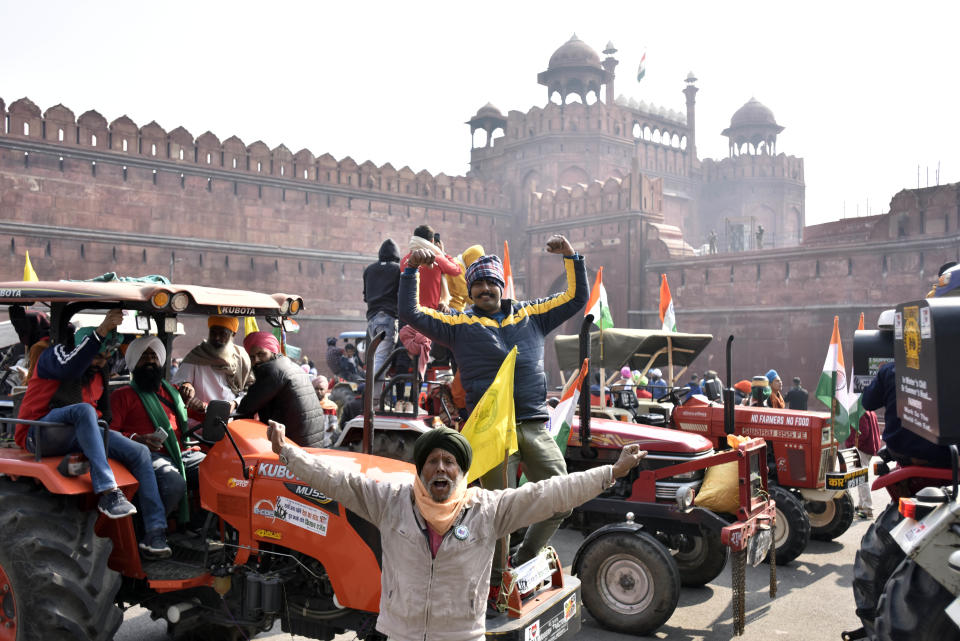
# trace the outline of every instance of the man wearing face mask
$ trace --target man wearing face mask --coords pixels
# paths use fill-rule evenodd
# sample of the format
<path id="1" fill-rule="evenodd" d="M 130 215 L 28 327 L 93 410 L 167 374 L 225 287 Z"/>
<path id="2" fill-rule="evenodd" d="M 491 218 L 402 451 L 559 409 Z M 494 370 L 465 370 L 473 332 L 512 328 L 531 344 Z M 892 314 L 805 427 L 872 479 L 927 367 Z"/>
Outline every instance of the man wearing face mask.
<path id="1" fill-rule="evenodd" d="M 159 491 L 168 515 L 179 507 L 177 517 L 182 524 L 190 521 L 186 490 L 187 486 L 197 487 L 197 467 L 205 455 L 198 451 L 182 448 L 182 437 L 187 425 L 187 410 L 177 389 L 163 378 L 163 364 L 166 360 L 166 349 L 157 336 L 143 336 L 130 343 L 125 354 L 125 361 L 131 373 L 131 384 L 118 390 L 112 395 L 113 416 L 110 427 L 136 442 L 144 444 L 149 448 Z"/>
<path id="2" fill-rule="evenodd" d="M 433 254 L 420 250 L 411 251 L 407 269 L 402 273 L 399 291 L 399 318 L 418 331 L 451 349 L 460 368 L 461 380 L 466 393 L 467 409 L 471 412 L 494 379 L 505 357 L 514 346 L 518 348 L 514 381 L 514 394 L 519 452 L 510 457 L 507 479 L 517 479 L 516 468 L 522 460 L 527 479 L 538 481 L 567 473 L 563 455 L 545 427 L 549 416 L 546 404 L 546 376 L 543 369 L 545 336 L 583 309 L 588 297 L 584 260 L 562 235 L 554 235 L 547 241 L 546 252 L 561 255 L 566 279 L 566 290 L 543 299 L 528 301 L 502 300 L 504 274 L 500 257 L 489 255 L 480 257 L 467 269 L 466 280 L 473 306 L 463 313 L 445 313 L 417 304 L 417 266 L 433 261 Z M 529 528 L 513 560 L 516 565 L 528 561 L 547 543 L 567 513 L 559 512 Z M 482 477 L 483 487 L 490 489 L 502 488 L 502 464 Z M 502 572 L 498 562 L 491 576 L 493 597 Z"/>
<path id="3" fill-rule="evenodd" d="M 245 350 L 232 341 L 239 328 L 239 318 L 223 316 L 210 316 L 208 320 L 208 338 L 186 355 L 171 382 L 178 386 L 181 396 L 190 409 L 202 411 L 206 403 L 212 400 L 238 402 L 253 379 L 250 360 Z"/>
<path id="4" fill-rule="evenodd" d="M 123 319 L 122 309 L 112 309 L 97 328 L 82 328 L 69 340 L 49 348 L 40 355 L 35 375 L 30 380 L 17 418 L 62 423 L 64 428 L 21 424 L 16 427 L 15 442 L 32 454 L 39 448 L 43 456 L 60 456 L 73 452 L 82 452 L 90 462 L 90 478 L 93 491 L 99 495 L 97 509 L 110 519 L 121 519 L 138 512 L 117 485 L 108 457 L 123 463 L 139 482 L 138 495 L 147 534 L 139 546 L 145 558 L 164 558 L 172 555 L 165 536 L 167 524 L 148 449 L 145 445 L 117 436 L 108 439 L 106 449 L 98 419 L 109 421 L 110 409 L 106 366 L 120 341 L 115 329 Z"/>

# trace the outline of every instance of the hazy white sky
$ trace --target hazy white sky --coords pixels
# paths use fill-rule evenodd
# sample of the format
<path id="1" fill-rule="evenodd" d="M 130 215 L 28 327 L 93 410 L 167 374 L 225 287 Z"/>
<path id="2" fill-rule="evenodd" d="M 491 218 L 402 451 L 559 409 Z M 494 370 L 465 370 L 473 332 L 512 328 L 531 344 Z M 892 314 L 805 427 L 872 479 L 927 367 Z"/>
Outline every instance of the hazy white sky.
<path id="1" fill-rule="evenodd" d="M 546 104 L 546 89 L 535 82 L 553 51 L 575 33 L 599 52 L 609 40 L 618 48 L 617 94 L 683 111 L 683 79 L 691 69 L 698 78 L 697 141 L 700 157 L 726 157 L 726 139 L 720 135 L 733 113 L 752 96 L 771 108 L 785 130 L 778 138 L 778 151 L 805 158 L 808 225 L 858 214 L 886 212 L 893 193 L 917 186 L 918 164 L 921 185 L 934 184 L 939 162 L 941 183 L 960 181 L 960 122 L 956 73 L 960 2 L 739 2 L 648 1 L 450 2 L 180 2 L 0 1 L 0 96 L 8 103 L 27 95 L 43 110 L 62 102 L 78 115 L 94 108 L 111 121 L 125 113 L 141 126 L 154 119 L 168 131 L 181 124 L 197 136 L 210 129 L 222 140 L 236 134 L 248 144 L 260 139 L 272 148 L 284 142 L 294 153 L 303 147 L 321 153 L 456 175 L 468 170 L 470 138 L 466 121 L 488 100 L 505 112 Z M 643 51 L 647 52 L 647 77 L 638 85 L 635 70 Z"/>

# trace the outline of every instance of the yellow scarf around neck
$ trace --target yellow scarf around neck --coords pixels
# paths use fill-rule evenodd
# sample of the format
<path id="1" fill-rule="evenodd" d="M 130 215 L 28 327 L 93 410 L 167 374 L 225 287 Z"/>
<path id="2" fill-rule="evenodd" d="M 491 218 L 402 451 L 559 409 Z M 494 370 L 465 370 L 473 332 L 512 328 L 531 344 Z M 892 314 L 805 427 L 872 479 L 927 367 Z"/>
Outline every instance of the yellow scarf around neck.
<path id="1" fill-rule="evenodd" d="M 466 482 L 466 476 L 462 475 L 459 482 L 455 487 L 449 499 L 444 502 L 437 502 L 430 495 L 418 476 L 415 477 L 414 486 L 414 500 L 424 519 L 434 532 L 442 536 L 448 531 L 460 514 L 464 506 L 476 494 L 477 488 L 473 487 L 468 488 Z"/>

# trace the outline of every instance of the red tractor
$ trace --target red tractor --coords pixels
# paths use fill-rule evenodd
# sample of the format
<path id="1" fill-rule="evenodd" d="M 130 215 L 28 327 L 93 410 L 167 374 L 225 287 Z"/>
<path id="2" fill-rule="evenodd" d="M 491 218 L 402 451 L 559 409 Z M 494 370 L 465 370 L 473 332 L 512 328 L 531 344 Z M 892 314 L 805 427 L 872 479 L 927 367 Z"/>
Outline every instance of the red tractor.
<path id="1" fill-rule="evenodd" d="M 603 331 L 603 362 L 606 371 L 619 372 L 623 365 L 644 372 L 656 366 L 667 372 L 667 386 L 661 398 L 639 403 L 639 408 L 632 408 L 638 422 L 663 425 L 701 436 L 713 447 L 724 448 L 728 433 L 762 439 L 766 442 L 770 495 L 777 503 L 777 523 L 774 539 L 777 563 L 785 564 L 797 558 L 804 550 L 810 538 L 832 540 L 847 530 L 852 522 L 854 510 L 852 499 L 846 490 L 867 481 L 867 469 L 862 466 L 855 450 L 840 450 L 830 426 L 829 413 L 726 405 L 701 395 L 687 396 L 687 389 L 674 387 L 673 381 L 680 379 L 690 364 L 713 339 L 709 334 L 684 334 L 656 330 L 612 329 Z M 575 366 L 580 337 L 560 336 L 556 338 L 556 349 L 561 368 L 570 369 Z M 592 353 L 600 351 L 600 331 L 591 333 Z M 594 406 L 590 411 L 595 415 L 611 414 L 610 408 Z M 614 401 L 619 403 L 618 390 L 613 387 Z M 615 416 L 624 417 L 623 411 L 614 408 Z"/>
<path id="2" fill-rule="evenodd" d="M 734 551 L 734 577 L 747 561 L 758 562 L 765 557 L 772 538 L 774 503 L 767 498 L 765 445 L 757 438 L 737 448 L 718 453 L 706 438 L 669 429 L 603 419 L 590 419 L 588 411 L 574 421 L 565 452 L 569 472 L 614 462 L 624 444 L 636 443 L 649 452 L 640 467 L 597 498 L 576 509 L 567 524 L 581 529 L 586 536 L 573 562 L 573 572 L 582 580 L 583 602 L 594 618 L 609 629 L 639 634 L 650 634 L 669 619 L 678 602 L 680 586 L 701 586 L 715 579 L 726 565 L 728 548 Z M 364 434 L 372 432 L 371 451 L 380 455 L 411 460 L 413 440 L 449 412 L 442 400 L 428 412 L 423 408 L 402 412 L 392 411 L 386 402 L 389 387 L 416 379 L 416 366 L 411 374 L 402 373 L 384 382 L 379 408 L 368 407 L 369 419 L 358 417 L 345 425 L 336 447 L 361 451 Z M 703 482 L 706 467 L 737 460 L 739 488 L 737 513 L 720 515 L 692 504 L 693 496 Z M 742 629 L 742 582 L 735 581 L 735 630 Z M 372 389 L 373 373 L 368 366 L 368 389 Z M 413 380 L 413 386 L 419 390 L 420 381 Z M 372 421 L 372 431 L 363 427 Z M 372 405 L 369 393 L 364 400 Z"/>

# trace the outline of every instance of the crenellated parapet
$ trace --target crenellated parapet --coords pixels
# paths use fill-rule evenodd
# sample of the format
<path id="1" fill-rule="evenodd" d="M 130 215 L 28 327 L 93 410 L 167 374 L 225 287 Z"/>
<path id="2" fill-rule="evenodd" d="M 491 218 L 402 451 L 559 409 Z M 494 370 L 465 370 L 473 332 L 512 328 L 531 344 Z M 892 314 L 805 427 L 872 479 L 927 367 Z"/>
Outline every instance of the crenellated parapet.
<path id="1" fill-rule="evenodd" d="M 662 178 L 649 178 L 639 173 L 637 189 L 632 189 L 633 175 L 609 178 L 603 182 L 595 180 L 588 183 L 578 183 L 531 194 L 528 223 L 532 226 L 602 217 L 631 212 L 642 212 L 662 216 Z"/>
<path id="2" fill-rule="evenodd" d="M 719 160 L 711 159 L 704 159 L 701 163 L 701 171 L 704 183 L 721 182 L 746 178 L 778 178 L 804 183 L 804 160 L 800 158 L 781 153 L 776 155 L 740 155 Z"/>
<path id="3" fill-rule="evenodd" d="M 424 170 L 415 174 L 408 166 L 398 170 L 388 163 L 380 167 L 369 161 L 359 164 L 349 156 L 338 161 L 327 153 L 317 157 L 310 150 L 302 149 L 295 154 L 283 144 L 272 149 L 260 140 L 248 145 L 236 135 L 223 140 L 208 130 L 197 138 L 182 126 L 168 131 L 153 121 L 141 127 L 124 115 L 110 122 L 95 110 L 89 110 L 78 117 L 66 106 L 57 105 L 43 112 L 27 97 L 6 105 L 0 98 L 0 136 L 47 142 L 70 148 L 81 148 L 173 162 L 197 168 L 207 167 L 299 182 L 308 182 L 351 187 L 362 190 L 465 204 L 475 207 L 498 209 L 504 207 L 499 185 L 473 177 L 449 177 L 442 173 L 435 176 Z"/>

